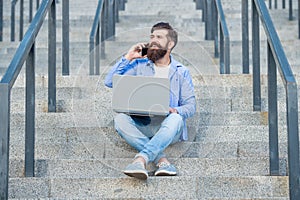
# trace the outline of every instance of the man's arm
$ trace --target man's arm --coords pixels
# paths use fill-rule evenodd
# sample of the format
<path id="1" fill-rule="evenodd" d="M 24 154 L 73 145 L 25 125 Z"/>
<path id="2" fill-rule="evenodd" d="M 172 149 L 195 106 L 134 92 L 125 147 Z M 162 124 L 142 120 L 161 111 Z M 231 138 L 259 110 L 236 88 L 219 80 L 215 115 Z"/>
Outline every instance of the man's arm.
<path id="1" fill-rule="evenodd" d="M 145 46 L 144 44 L 140 43 L 139 44 L 133 45 L 129 50 L 111 69 L 107 75 L 105 79 L 105 84 L 106 86 L 111 88 L 113 87 L 112 82 L 112 78 L 114 74 L 119 74 L 121 75 L 126 73 L 127 74 L 134 75 L 134 71 L 128 71 L 132 69 L 133 69 L 136 64 L 134 61 L 134 60 L 138 58 L 142 58 L 141 53 L 142 48 Z"/>
<path id="2" fill-rule="evenodd" d="M 180 106 L 176 107 L 174 107 L 180 115 L 181 115 L 185 118 L 187 118 L 193 116 L 196 111 L 196 101 L 194 91 L 194 87 L 192 81 L 192 79 L 188 70 L 186 71 L 185 71 L 182 78 L 183 78 L 182 82 L 180 95 L 179 100 Z"/>
<path id="3" fill-rule="evenodd" d="M 111 68 L 111 69 L 107 75 L 106 74 L 105 81 L 105 85 L 108 87 L 112 88 L 113 86 L 112 81 L 114 73 L 115 74 L 120 74 L 120 75 L 125 73 L 126 71 L 130 69 L 131 65 L 130 67 L 130 61 L 123 57 Z"/>

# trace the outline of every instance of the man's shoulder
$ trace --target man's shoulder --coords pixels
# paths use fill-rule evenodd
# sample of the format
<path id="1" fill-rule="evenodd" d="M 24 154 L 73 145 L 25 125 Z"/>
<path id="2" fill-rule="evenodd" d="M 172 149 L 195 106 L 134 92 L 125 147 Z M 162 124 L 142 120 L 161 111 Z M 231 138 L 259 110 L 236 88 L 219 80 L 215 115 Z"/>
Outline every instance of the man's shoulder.
<path id="1" fill-rule="evenodd" d="M 183 73 L 184 72 L 189 72 L 189 69 L 184 65 L 178 61 L 174 59 L 172 59 L 172 64 L 178 71 Z"/>
<path id="2" fill-rule="evenodd" d="M 178 61 L 172 56 L 171 57 L 171 65 L 172 65 L 177 68 L 179 69 L 180 68 L 182 70 L 187 70 L 188 68 L 182 64 L 182 63 Z"/>

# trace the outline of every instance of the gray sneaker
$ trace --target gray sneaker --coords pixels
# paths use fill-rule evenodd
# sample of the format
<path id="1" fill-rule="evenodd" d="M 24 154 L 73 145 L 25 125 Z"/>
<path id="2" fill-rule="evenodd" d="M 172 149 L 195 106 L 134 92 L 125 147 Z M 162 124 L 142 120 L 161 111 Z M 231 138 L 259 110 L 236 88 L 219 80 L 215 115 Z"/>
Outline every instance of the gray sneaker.
<path id="1" fill-rule="evenodd" d="M 148 177 L 148 173 L 144 166 L 145 165 L 141 162 L 135 162 L 133 163 L 128 165 L 125 169 L 124 171 L 123 169 L 123 173 L 131 177 L 134 177 L 142 180 L 146 180 Z"/>
<path id="2" fill-rule="evenodd" d="M 177 175 L 176 169 L 174 165 L 168 163 L 162 162 L 160 164 L 159 162 L 157 166 L 160 167 L 155 171 L 154 175 L 157 176 L 173 176 Z"/>

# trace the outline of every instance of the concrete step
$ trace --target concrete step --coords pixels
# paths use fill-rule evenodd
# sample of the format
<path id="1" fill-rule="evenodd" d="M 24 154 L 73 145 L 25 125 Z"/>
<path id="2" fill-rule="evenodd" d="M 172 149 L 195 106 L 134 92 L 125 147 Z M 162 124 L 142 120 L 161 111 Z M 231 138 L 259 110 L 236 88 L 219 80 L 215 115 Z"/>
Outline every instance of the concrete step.
<path id="1" fill-rule="evenodd" d="M 178 170 L 178 176 L 182 178 L 185 177 L 195 177 L 199 176 L 204 177 L 226 177 L 231 176 L 235 177 L 252 176 L 268 176 L 270 172 L 268 170 L 269 162 L 267 158 L 169 158 L 176 166 Z M 72 159 L 36 160 L 36 177 L 47 178 L 65 178 L 67 179 L 71 177 L 84 179 L 95 178 L 122 178 L 127 177 L 121 172 L 132 160 L 132 158 L 102 159 L 78 159 L 74 158 Z M 24 169 L 24 161 L 12 159 L 10 164 L 15 167 L 11 169 L 12 176 L 9 178 L 19 178 L 24 177 L 23 171 Z M 152 164 L 146 168 L 151 176 L 157 168 Z"/>
<path id="2" fill-rule="evenodd" d="M 205 87 L 200 87 L 196 90 L 197 106 L 198 112 L 208 112 L 212 113 L 219 112 L 244 112 L 251 111 L 253 107 L 252 88 L 236 88 L 234 87 L 226 89 L 219 87 Z M 106 87 L 105 92 L 97 92 L 90 88 L 72 87 L 58 87 L 56 96 L 57 106 L 57 112 L 82 112 L 86 111 L 93 112 L 101 108 L 99 106 L 105 105 L 109 108 L 111 108 L 111 103 L 112 91 Z M 25 93 L 24 88 L 13 88 L 12 95 L 11 112 L 19 112 L 25 110 Z M 35 95 L 36 101 L 36 112 L 47 112 L 47 105 L 48 89 L 45 87 L 41 88 L 37 86 Z M 284 112 L 286 109 L 286 105 L 285 92 L 284 88 L 280 88 L 278 95 L 278 108 L 279 112 Z M 262 100 L 261 98 L 262 111 L 267 111 L 268 106 L 267 93 L 266 88 L 262 88 Z M 223 98 L 217 96 L 222 94 Z M 246 97 L 238 97 L 243 95 Z M 300 102 L 298 104 L 300 107 Z"/>
<path id="3" fill-rule="evenodd" d="M 109 107 L 104 108 L 101 104 L 98 109 L 96 107 L 94 112 L 86 113 L 75 112 L 69 113 L 36 113 L 36 127 L 45 127 L 49 128 L 53 126 L 65 128 L 70 127 L 101 127 L 106 126 L 111 124 L 114 114 Z M 211 126 L 237 126 L 246 125 L 250 126 L 253 125 L 268 125 L 268 112 L 256 112 L 246 111 L 244 112 L 232 112 L 212 113 L 206 112 L 200 113 L 196 113 L 195 117 L 190 120 L 194 123 L 194 127 Z M 12 113 L 11 116 L 12 121 L 11 124 L 11 128 L 15 129 L 20 126 L 24 126 L 25 114 L 22 112 L 18 113 Z M 286 124 L 285 114 L 283 111 L 279 116 L 279 126 L 285 126 Z"/>
<path id="4" fill-rule="evenodd" d="M 203 132 L 197 133 L 194 138 L 190 137 L 190 141 L 178 143 L 167 148 L 165 152 L 168 157 L 173 162 L 179 162 L 184 158 L 191 158 L 203 160 L 210 159 L 223 160 L 223 165 L 231 165 L 233 159 L 238 159 L 242 164 L 248 158 L 249 162 L 260 163 L 266 169 L 258 168 L 258 170 L 268 170 L 267 163 L 269 159 L 269 146 L 267 128 L 261 126 L 262 128 L 242 126 L 240 131 L 235 127 L 219 126 L 221 127 L 207 127 L 198 129 Z M 104 131 L 104 128 L 72 128 L 66 129 L 58 128 L 52 129 L 40 128 L 36 131 L 35 156 L 35 160 L 47 160 L 51 159 L 58 160 L 65 159 L 69 160 L 104 159 L 131 159 L 138 153 L 124 141 L 116 132 L 112 127 L 105 128 L 112 131 Z M 25 142 L 24 135 L 16 132 L 11 135 L 10 159 L 20 161 L 24 160 L 25 151 L 24 150 Z M 280 132 L 279 137 L 279 152 L 281 163 L 281 174 L 287 174 L 287 145 L 286 132 Z M 13 168 L 22 172 L 23 167 L 17 165 Z M 212 130 L 216 130 L 217 134 L 220 138 L 208 134 L 213 134 Z M 246 169 L 245 174 L 252 173 L 256 173 L 261 175 L 263 173 L 249 172 Z M 19 176 L 20 173 L 12 173 L 12 176 Z M 40 132 L 45 129 L 49 135 Z M 254 131 L 250 134 L 247 128 Z M 119 169 L 126 166 L 115 166 Z M 224 130 L 223 134 L 219 134 L 220 130 Z M 190 136 L 192 136 L 194 133 L 190 131 Z M 260 133 L 259 130 L 265 131 Z M 228 138 L 224 137 L 228 134 Z M 231 168 L 237 169 L 235 166 Z"/>
<path id="5" fill-rule="evenodd" d="M 252 75 L 249 74 L 245 75 L 196 75 L 192 75 L 197 98 L 202 99 L 231 99 L 236 98 L 239 100 L 243 99 L 247 101 L 252 98 Z M 61 93 L 61 97 L 62 99 L 65 92 L 65 99 L 93 99 L 105 95 L 110 95 L 112 90 L 104 86 L 104 78 L 106 74 L 104 73 L 100 76 L 87 76 L 79 74 L 68 76 L 58 76 L 56 80 L 56 85 L 59 93 Z M 42 99 L 46 97 L 48 85 L 48 79 L 47 75 L 37 75 L 35 79 L 36 85 L 36 99 Z M 16 100 L 23 99 L 24 95 L 25 78 L 23 74 L 17 79 L 17 80 L 12 90 L 12 96 L 16 98 Z M 261 77 L 261 93 L 263 98 L 267 98 L 267 76 L 263 75 Z M 280 77 L 278 77 L 278 100 L 280 101 L 285 99 L 284 94 L 286 93 Z M 300 78 L 296 75 L 296 82 Z"/>
<path id="6" fill-rule="evenodd" d="M 70 16 L 71 18 L 75 17 L 75 18 L 79 16 L 84 14 L 85 16 L 90 15 L 94 15 L 97 5 L 98 1 L 96 0 L 87 0 L 83 2 L 78 0 L 74 0 L 70 2 L 69 3 Z M 10 17 L 11 13 L 11 3 L 12 2 L 8 1 L 7 2 L 3 2 L 3 13 L 4 17 Z M 57 1 L 56 4 L 56 8 L 57 18 L 61 20 L 62 12 L 62 1 Z M 29 2 L 24 2 L 24 18 L 25 20 L 29 18 Z M 18 1 L 15 7 L 16 18 L 20 17 L 19 16 L 20 4 Z M 36 1 L 32 1 L 33 3 L 33 15 L 35 14 L 36 10 Z"/>
<path id="7" fill-rule="evenodd" d="M 181 12 L 192 11 L 196 9 L 196 5 L 195 4 L 192 0 L 190 0 L 183 2 L 176 0 L 178 1 L 172 1 L 168 0 L 160 1 L 155 0 L 153 3 L 157 2 L 158 7 L 157 5 L 154 10 L 153 8 L 153 4 L 146 4 L 140 1 L 136 0 L 129 0 L 125 5 L 125 12 L 128 13 L 136 14 L 151 15 L 156 15 L 167 14 L 169 15 L 175 13 Z"/>
<path id="8" fill-rule="evenodd" d="M 43 198 L 66 199 L 75 198 L 79 199 L 88 198 L 111 198 L 115 199 L 122 198 L 127 198 L 134 199 L 145 198 L 188 199 L 237 199 L 241 198 L 262 199 L 288 199 L 288 177 L 282 177 L 257 176 L 231 177 L 179 177 L 154 177 L 145 182 L 128 178 L 92 178 L 88 179 L 64 178 L 22 178 L 10 179 L 10 191 L 9 189 L 10 198 Z M 20 183 L 23 187 L 19 188 Z"/>
<path id="9" fill-rule="evenodd" d="M 162 21 L 167 21 L 167 19 L 162 18 L 158 21 L 154 20 L 149 22 L 142 23 L 138 23 L 133 27 L 129 26 L 121 26 L 121 27 L 117 25 L 116 30 L 116 40 L 119 41 L 127 41 L 138 42 L 142 40 L 148 41 L 149 39 L 150 31 L 152 26 L 156 23 Z M 200 19 L 191 20 L 186 22 L 185 21 L 181 22 L 176 22 L 176 18 L 174 18 L 174 26 L 170 21 L 170 25 L 174 27 L 178 33 L 179 35 L 179 42 L 182 41 L 203 41 L 204 39 L 204 34 L 205 32 L 203 24 L 200 21 Z M 132 23 L 130 19 L 128 23 Z M 140 18 L 135 18 L 138 19 Z M 176 25 L 179 24 L 181 25 Z"/>

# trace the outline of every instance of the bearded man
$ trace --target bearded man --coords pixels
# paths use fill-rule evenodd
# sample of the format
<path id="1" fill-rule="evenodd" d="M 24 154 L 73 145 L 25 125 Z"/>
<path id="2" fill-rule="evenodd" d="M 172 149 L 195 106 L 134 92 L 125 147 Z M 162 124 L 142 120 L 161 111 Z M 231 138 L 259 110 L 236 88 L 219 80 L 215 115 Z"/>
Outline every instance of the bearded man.
<path id="1" fill-rule="evenodd" d="M 167 158 L 163 151 L 170 145 L 174 143 L 187 140 L 188 136 L 186 124 L 186 119 L 194 115 L 196 108 L 194 88 L 189 70 L 173 58 L 171 54 L 172 49 L 176 46 L 178 37 L 177 32 L 167 23 L 161 22 L 154 25 L 151 30 L 150 39 L 149 43 L 139 43 L 131 47 L 127 53 L 114 65 L 105 78 L 105 85 L 109 87 L 113 87 L 112 82 L 112 78 L 114 74 L 124 75 L 145 76 L 152 76 L 170 79 L 170 90 L 169 113 L 167 116 L 141 117 L 128 115 L 124 113 L 120 113 L 115 116 L 114 121 L 115 128 L 120 136 L 130 145 L 135 148 L 138 152 L 132 163 L 127 166 L 123 171 L 126 175 L 144 180 L 148 178 L 147 163 L 154 162 L 158 168 L 153 175 L 158 176 L 172 176 L 177 175 L 176 168 Z M 144 57 L 141 53 L 146 46 L 148 47 L 147 53 Z"/>

